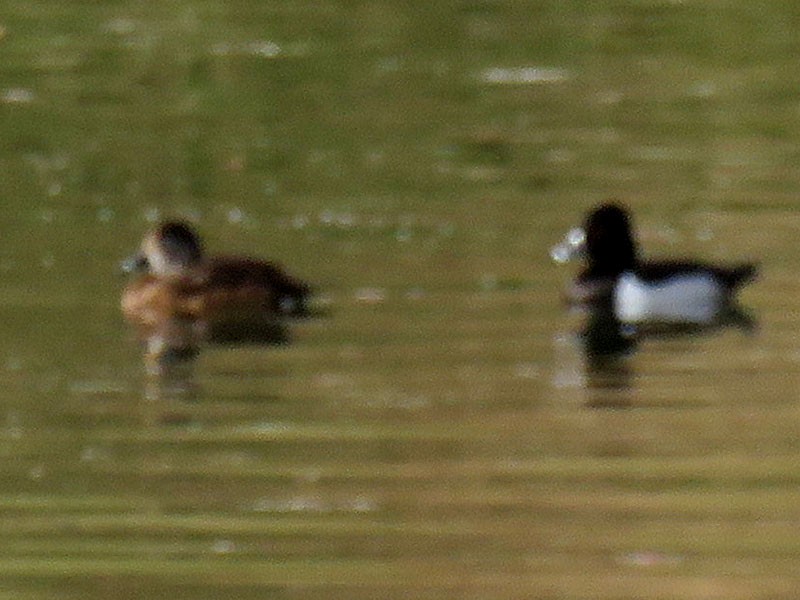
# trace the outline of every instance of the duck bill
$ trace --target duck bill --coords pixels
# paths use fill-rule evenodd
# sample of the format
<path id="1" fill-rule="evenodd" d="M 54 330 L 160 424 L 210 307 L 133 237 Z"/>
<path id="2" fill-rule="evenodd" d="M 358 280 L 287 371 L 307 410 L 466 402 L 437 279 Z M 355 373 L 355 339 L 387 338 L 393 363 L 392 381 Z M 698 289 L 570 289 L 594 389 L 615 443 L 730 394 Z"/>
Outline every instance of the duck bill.
<path id="1" fill-rule="evenodd" d="M 586 242 L 586 237 L 584 229 L 579 226 L 568 231 L 563 240 L 551 248 L 550 255 L 553 260 L 558 263 L 565 263 L 578 258 L 582 258 L 585 256 Z"/>
<path id="2" fill-rule="evenodd" d="M 131 274 L 140 273 L 146 271 L 148 267 L 148 262 L 145 256 L 141 253 L 137 253 L 120 262 L 120 270 L 125 274 Z"/>

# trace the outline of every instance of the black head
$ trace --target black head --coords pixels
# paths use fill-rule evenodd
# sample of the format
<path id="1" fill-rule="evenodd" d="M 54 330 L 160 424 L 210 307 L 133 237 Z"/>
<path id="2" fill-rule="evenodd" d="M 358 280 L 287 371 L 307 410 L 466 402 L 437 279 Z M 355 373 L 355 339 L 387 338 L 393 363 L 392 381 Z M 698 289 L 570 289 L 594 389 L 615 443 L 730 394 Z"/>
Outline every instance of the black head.
<path id="1" fill-rule="evenodd" d="M 585 226 L 587 266 L 588 275 L 595 277 L 615 276 L 626 270 L 635 266 L 637 261 L 636 248 L 629 217 L 627 210 L 618 204 L 611 202 L 602 205 L 591 212 L 587 218 Z"/>
<path id="2" fill-rule="evenodd" d="M 202 245 L 198 236 L 190 226 L 183 222 L 174 221 L 162 224 L 155 232 L 155 237 L 158 241 L 159 248 L 171 261 L 186 266 L 194 265 L 201 260 L 203 255 Z"/>

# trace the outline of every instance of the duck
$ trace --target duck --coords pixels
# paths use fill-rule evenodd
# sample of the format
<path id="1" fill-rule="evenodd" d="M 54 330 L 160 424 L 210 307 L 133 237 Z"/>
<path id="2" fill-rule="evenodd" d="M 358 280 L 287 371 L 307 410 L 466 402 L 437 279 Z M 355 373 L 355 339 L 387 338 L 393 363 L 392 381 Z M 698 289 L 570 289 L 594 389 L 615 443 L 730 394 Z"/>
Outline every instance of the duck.
<path id="1" fill-rule="evenodd" d="M 311 287 L 286 272 L 276 264 L 255 258 L 235 256 L 207 256 L 198 234 L 190 224 L 182 221 L 167 221 L 159 225 L 145 235 L 137 252 L 122 264 L 123 271 L 134 276 L 122 291 L 121 310 L 126 320 L 145 328 L 160 328 L 165 321 L 174 319 L 213 324 L 225 323 L 247 329 L 249 323 L 272 322 L 286 316 L 307 316 Z"/>
<path id="2" fill-rule="evenodd" d="M 645 261 L 640 259 L 629 209 L 616 201 L 608 201 L 594 208 L 586 218 L 584 227 L 571 230 L 563 242 L 552 249 L 551 256 L 558 262 L 564 262 L 578 255 L 583 255 L 585 265 L 566 294 L 572 304 L 610 307 L 617 319 L 626 324 L 649 323 L 708 325 L 713 323 L 733 306 L 737 291 L 745 284 L 753 280 L 757 273 L 757 265 L 751 261 L 728 265 L 721 265 L 687 259 L 677 259 Z"/>

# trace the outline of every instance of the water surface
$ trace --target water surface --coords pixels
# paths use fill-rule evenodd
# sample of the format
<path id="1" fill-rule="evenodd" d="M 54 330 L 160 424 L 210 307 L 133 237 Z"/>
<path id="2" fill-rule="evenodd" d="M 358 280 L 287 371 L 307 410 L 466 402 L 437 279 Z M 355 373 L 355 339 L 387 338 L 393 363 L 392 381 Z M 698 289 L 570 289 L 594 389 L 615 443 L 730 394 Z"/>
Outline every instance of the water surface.
<path id="1" fill-rule="evenodd" d="M 624 2 L 252 3 L 185 1 L 171 4 L 7 2 L 0 18 L 0 228 L 0 385 L 0 596 L 11 598 L 794 598 L 798 580 L 798 324 L 798 121 L 793 63 L 798 12 L 794 4 Z M 118 295 L 125 281 L 116 268 L 151 224 L 168 215 L 195 221 L 211 250 L 269 256 L 316 285 L 329 317 L 292 323 L 288 346 L 206 347 L 179 390 L 146 376 L 138 343 L 118 312 Z M 752 334 L 728 327 L 701 335 L 648 339 L 599 369 L 588 361 L 579 335 L 587 319 L 564 308 L 560 294 L 574 271 L 550 263 L 547 249 L 593 205 L 612 195 L 633 206 L 645 254 L 760 260 L 762 278 L 741 295 L 759 324 Z"/>

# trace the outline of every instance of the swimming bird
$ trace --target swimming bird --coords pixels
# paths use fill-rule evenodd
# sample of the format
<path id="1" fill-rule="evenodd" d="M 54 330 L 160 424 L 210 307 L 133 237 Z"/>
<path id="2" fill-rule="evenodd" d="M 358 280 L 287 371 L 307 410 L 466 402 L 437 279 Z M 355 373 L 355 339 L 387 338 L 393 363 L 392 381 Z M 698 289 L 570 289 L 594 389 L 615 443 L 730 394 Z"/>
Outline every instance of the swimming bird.
<path id="1" fill-rule="evenodd" d="M 308 302 L 311 292 L 310 286 L 288 274 L 276 264 L 253 258 L 234 256 L 206 256 L 199 236 L 188 223 L 170 220 L 158 226 L 144 237 L 138 253 L 123 263 L 123 270 L 138 274 L 123 290 L 121 301 L 122 312 L 129 321 L 144 327 L 159 326 L 166 319 L 187 319 L 212 325 L 224 323 L 246 329 L 249 323 L 260 323 L 272 321 L 281 316 L 303 316 L 308 314 Z"/>
<path id="2" fill-rule="evenodd" d="M 733 304 L 735 294 L 740 287 L 754 278 L 758 266 L 749 262 L 726 266 L 685 259 L 652 261 L 640 260 L 628 209 L 615 202 L 607 202 L 592 210 L 587 217 L 583 228 L 570 231 L 564 242 L 553 248 L 551 254 L 556 261 L 563 262 L 579 254 L 583 255 L 586 265 L 578 275 L 568 293 L 570 302 L 589 305 L 610 305 L 616 317 L 623 323 L 641 323 L 645 322 L 711 324 Z"/>

